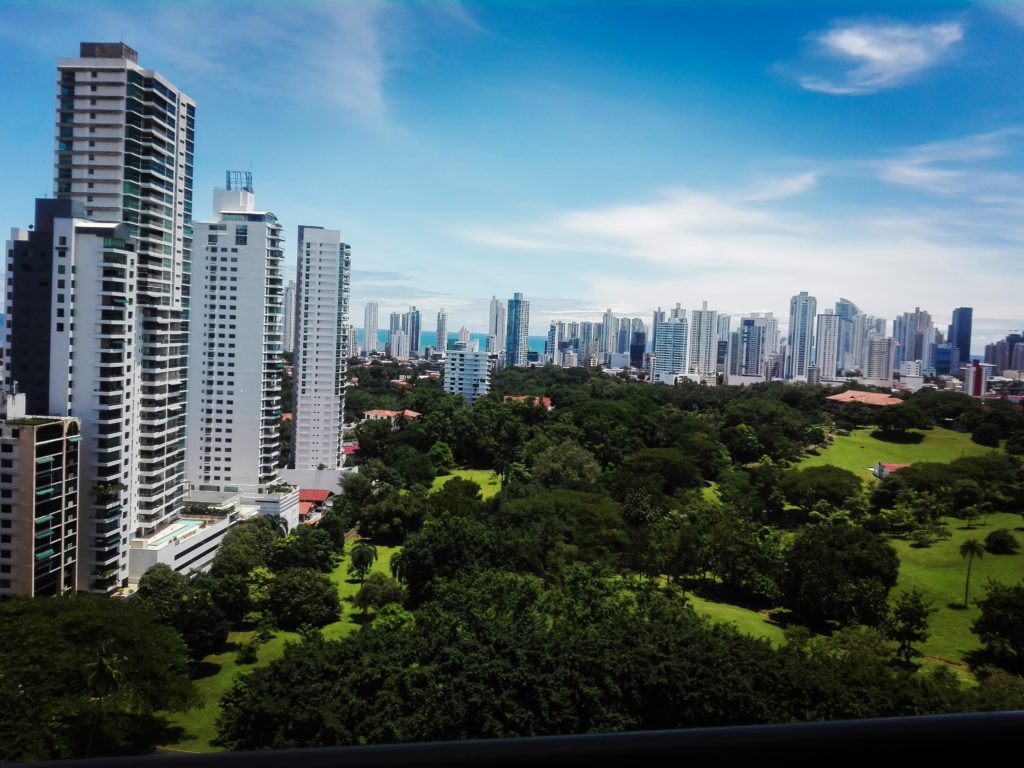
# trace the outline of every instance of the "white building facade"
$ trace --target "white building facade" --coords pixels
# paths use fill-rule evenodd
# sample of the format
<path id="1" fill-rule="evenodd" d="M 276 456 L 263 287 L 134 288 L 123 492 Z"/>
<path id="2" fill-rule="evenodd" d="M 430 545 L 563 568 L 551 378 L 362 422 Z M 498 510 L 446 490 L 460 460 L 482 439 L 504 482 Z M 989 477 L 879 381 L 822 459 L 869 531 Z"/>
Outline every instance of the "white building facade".
<path id="1" fill-rule="evenodd" d="M 297 344 L 295 358 L 294 469 L 340 468 L 343 464 L 342 433 L 344 415 L 346 362 L 344 333 L 348 312 L 350 276 L 350 247 L 343 242 L 340 231 L 301 225 L 298 229 Z"/>
<path id="2" fill-rule="evenodd" d="M 193 256 L 193 298 L 191 319 L 188 400 L 192 407 L 188 416 L 187 473 L 193 491 L 254 492 L 276 482 L 279 453 L 278 426 L 282 412 L 281 395 L 282 356 L 284 335 L 283 230 L 273 213 L 256 210 L 250 177 L 235 181 L 229 173 L 227 188 L 213 191 L 213 220 L 196 223 Z"/>
<path id="3" fill-rule="evenodd" d="M 806 381 L 809 367 L 812 363 L 814 322 L 816 313 L 816 299 L 804 292 L 791 298 L 786 361 L 786 379 Z"/>
<path id="4" fill-rule="evenodd" d="M 496 364 L 496 356 L 473 348 L 466 348 L 461 344 L 457 344 L 455 348 L 448 351 L 445 361 L 443 386 L 446 393 L 462 395 L 470 405 L 490 391 L 491 376 Z"/>
<path id="5" fill-rule="evenodd" d="M 366 302 L 364 309 L 364 333 L 363 350 L 366 355 L 374 354 L 379 352 L 378 335 L 378 320 L 379 306 L 377 302 Z"/>

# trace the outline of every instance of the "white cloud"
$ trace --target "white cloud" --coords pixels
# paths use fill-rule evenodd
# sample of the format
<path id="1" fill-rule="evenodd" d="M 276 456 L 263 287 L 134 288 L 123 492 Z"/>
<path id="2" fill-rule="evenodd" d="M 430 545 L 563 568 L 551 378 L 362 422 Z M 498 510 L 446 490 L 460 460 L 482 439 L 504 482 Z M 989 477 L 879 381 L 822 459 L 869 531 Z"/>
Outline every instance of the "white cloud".
<path id="1" fill-rule="evenodd" d="M 836 25 L 830 30 L 812 35 L 810 39 L 816 44 L 817 52 L 828 58 L 840 60 L 846 68 L 833 75 L 804 75 L 799 78 L 800 85 L 807 90 L 836 95 L 863 95 L 903 85 L 918 73 L 941 63 L 963 36 L 963 27 L 955 22 L 926 25 L 846 23 Z"/>
<path id="2" fill-rule="evenodd" d="M 748 202 L 775 200 L 804 194 L 817 186 L 820 176 L 818 172 L 811 171 L 788 177 L 780 178 L 758 183 L 739 196 L 738 200 Z"/>

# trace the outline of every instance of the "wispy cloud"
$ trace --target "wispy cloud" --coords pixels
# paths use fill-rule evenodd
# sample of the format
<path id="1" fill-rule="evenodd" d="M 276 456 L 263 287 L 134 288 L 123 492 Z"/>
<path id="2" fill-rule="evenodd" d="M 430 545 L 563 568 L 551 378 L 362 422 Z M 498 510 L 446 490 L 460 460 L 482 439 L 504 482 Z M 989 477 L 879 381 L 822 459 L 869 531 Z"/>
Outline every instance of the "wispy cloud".
<path id="1" fill-rule="evenodd" d="M 811 190 L 817 186 L 820 176 L 819 172 L 809 171 L 797 175 L 774 179 L 758 183 L 739 195 L 738 200 L 748 202 L 776 200 L 801 195 Z"/>
<path id="2" fill-rule="evenodd" d="M 942 62 L 964 35 L 963 27 L 957 22 L 924 25 L 851 23 L 837 23 L 832 29 L 809 36 L 819 57 L 840 63 L 841 70 L 828 75 L 810 74 L 798 77 L 799 84 L 806 90 L 836 95 L 866 95 L 905 84 L 917 74 Z"/>
<path id="3" fill-rule="evenodd" d="M 1020 151 L 1018 145 L 1024 137 L 1024 130 L 1016 127 L 978 134 L 951 140 L 925 143 L 895 153 L 890 157 L 870 164 L 881 180 L 894 184 L 915 188 L 935 194 L 970 198 L 983 205 L 988 198 L 1015 194 L 1024 195 L 1024 181 L 1017 175 L 1007 172 L 999 161 Z"/>

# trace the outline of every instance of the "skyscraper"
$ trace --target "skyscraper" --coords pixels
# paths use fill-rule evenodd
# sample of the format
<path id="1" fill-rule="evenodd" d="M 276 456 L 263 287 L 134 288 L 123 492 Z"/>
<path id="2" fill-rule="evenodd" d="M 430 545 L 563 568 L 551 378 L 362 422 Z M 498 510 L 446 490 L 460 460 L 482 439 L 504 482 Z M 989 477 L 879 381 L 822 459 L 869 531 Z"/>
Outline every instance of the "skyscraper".
<path id="1" fill-rule="evenodd" d="M 444 358 L 447 348 L 447 338 L 448 334 L 447 327 L 447 314 L 443 308 L 437 313 L 437 319 L 435 343 L 435 348 L 440 355 Z"/>
<path id="2" fill-rule="evenodd" d="M 839 319 L 839 329 L 837 349 L 837 360 L 838 368 L 843 371 L 854 368 L 854 362 L 859 355 L 854 348 L 854 318 L 862 313 L 852 301 L 841 297 L 835 304 L 835 314 Z"/>
<path id="3" fill-rule="evenodd" d="M 880 382 L 886 382 L 891 381 L 895 367 L 895 358 L 897 346 L 894 338 L 875 335 L 869 338 L 865 344 L 864 361 L 864 378 Z"/>
<path id="4" fill-rule="evenodd" d="M 822 380 L 828 381 L 836 378 L 839 364 L 838 357 L 841 331 L 843 320 L 829 308 L 824 314 L 817 315 L 817 324 L 815 336 L 815 350 L 814 361 Z"/>
<path id="5" fill-rule="evenodd" d="M 379 352 L 378 333 L 378 313 L 379 307 L 377 302 L 367 302 L 364 308 L 364 340 L 363 344 L 364 350 L 367 355 Z"/>
<path id="6" fill-rule="evenodd" d="M 182 511 L 185 491 L 185 389 L 188 343 L 195 104 L 159 73 L 139 67 L 137 53 L 122 43 L 82 43 L 78 58 L 61 59 L 58 68 L 54 185 L 57 202 L 73 206 L 41 212 L 53 231 L 49 261 L 38 267 L 53 266 L 40 287 L 49 294 L 54 324 L 46 335 L 47 346 L 28 352 L 30 344 L 43 336 L 13 326 L 7 352 L 13 365 L 26 354 L 47 354 L 48 382 L 35 381 L 30 399 L 48 401 L 50 414 L 80 416 L 83 441 L 82 486 L 103 487 L 111 492 L 91 495 L 82 509 L 80 532 L 90 544 L 79 552 L 79 588 L 108 592 L 127 584 L 129 539 L 151 535 L 176 520 Z M 16 306 L 29 293 L 20 291 Z"/>
<path id="7" fill-rule="evenodd" d="M 136 255 L 125 224 L 80 219 L 82 204 L 71 200 L 37 200 L 35 231 L 15 230 L 8 245 L 8 285 L 7 312 L 10 334 L 5 346 L 7 391 L 17 385 L 25 391 L 27 412 L 80 417 L 82 446 L 79 473 L 81 489 L 79 531 L 82 543 L 78 553 L 78 588 L 108 593 L 128 583 L 130 540 L 138 533 L 140 429 L 138 416 L 128 409 L 139 409 L 141 373 L 130 362 L 139 358 L 139 335 L 133 302 L 137 296 Z M 179 412 L 185 401 L 184 383 L 165 399 L 166 406 Z M 79 324 L 77 333 L 72 333 L 72 318 Z M 75 278 L 75 291 L 69 286 L 72 274 Z"/>
<path id="8" fill-rule="evenodd" d="M 688 367 L 689 372 L 702 376 L 715 375 L 717 365 L 718 313 L 707 308 L 707 302 L 704 301 L 700 310 L 695 309 L 691 311 L 691 316 Z"/>
<path id="9" fill-rule="evenodd" d="M 608 308 L 602 317 L 600 344 L 600 349 L 599 351 L 602 358 L 605 353 L 617 351 L 618 333 L 618 323 L 612 312 L 611 308 Z"/>
<path id="10" fill-rule="evenodd" d="M 488 336 L 494 336 L 496 343 L 495 349 L 487 350 L 497 355 L 500 361 L 503 361 L 507 331 L 506 322 L 507 318 L 506 307 L 503 302 L 492 296 L 489 307 Z"/>
<path id="11" fill-rule="evenodd" d="M 505 345 L 505 361 L 508 366 L 523 366 L 527 365 L 530 303 L 521 292 L 515 292 L 513 298 L 508 300 L 507 309 L 507 329 Z"/>
<path id="12" fill-rule="evenodd" d="M 296 295 L 296 285 L 294 281 L 289 281 L 284 292 L 283 317 L 283 351 L 286 353 L 293 353 L 295 345 L 295 332 L 296 328 L 295 321 L 296 305 L 295 301 Z"/>
<path id="13" fill-rule="evenodd" d="M 893 330 L 893 337 L 897 344 L 896 358 L 894 367 L 898 368 L 903 361 L 920 361 L 923 370 L 928 371 L 933 368 L 933 350 L 935 342 L 935 328 L 930 313 L 916 307 L 913 312 L 904 313 L 894 321 Z"/>
<path id="14" fill-rule="evenodd" d="M 410 306 L 409 311 L 402 316 L 402 331 L 407 334 L 409 342 L 409 357 L 415 357 L 419 356 L 421 349 L 420 345 L 421 327 L 421 312 L 414 306 Z"/>
<path id="15" fill-rule="evenodd" d="M 948 330 L 947 342 L 956 346 L 959 351 L 961 364 L 965 365 L 970 361 L 973 314 L 973 308 L 967 307 L 960 307 L 953 310 L 951 323 Z"/>
<path id="16" fill-rule="evenodd" d="M 735 377 L 754 377 L 764 379 L 768 377 L 770 361 L 778 349 L 779 334 L 777 321 L 771 313 L 754 313 L 749 316 L 740 318 L 737 332 L 730 333 L 726 367 L 726 374 Z"/>
<path id="17" fill-rule="evenodd" d="M 665 321 L 666 315 L 660 306 L 653 312 L 652 319 L 652 323 L 650 331 L 651 341 L 651 351 L 656 353 L 657 335 L 657 328 L 658 324 Z"/>
<path id="18" fill-rule="evenodd" d="M 656 332 L 657 342 L 657 349 L 652 370 L 652 382 L 660 381 L 666 378 L 686 372 L 687 365 L 688 333 L 688 324 L 684 316 L 677 316 L 658 323 Z"/>
<path id="19" fill-rule="evenodd" d="M 193 490 L 257 492 L 276 482 L 279 453 L 278 427 L 281 411 L 281 361 L 283 334 L 283 229 L 273 213 L 256 209 L 251 174 L 244 172 L 228 172 L 225 188 L 213 192 L 213 219 L 195 223 L 197 245 L 193 255 L 194 298 L 192 307 L 188 393 L 187 477 Z"/>
<path id="20" fill-rule="evenodd" d="M 298 229 L 298 262 L 299 340 L 295 360 L 294 452 L 296 469 L 340 468 L 343 464 L 342 431 L 344 417 L 346 360 L 344 354 L 350 278 L 350 247 L 342 241 L 341 231 L 301 225 Z"/>
<path id="21" fill-rule="evenodd" d="M 816 313 L 816 299 L 804 291 L 791 298 L 787 350 L 786 379 L 806 380 L 808 367 L 812 360 L 814 320 Z"/>

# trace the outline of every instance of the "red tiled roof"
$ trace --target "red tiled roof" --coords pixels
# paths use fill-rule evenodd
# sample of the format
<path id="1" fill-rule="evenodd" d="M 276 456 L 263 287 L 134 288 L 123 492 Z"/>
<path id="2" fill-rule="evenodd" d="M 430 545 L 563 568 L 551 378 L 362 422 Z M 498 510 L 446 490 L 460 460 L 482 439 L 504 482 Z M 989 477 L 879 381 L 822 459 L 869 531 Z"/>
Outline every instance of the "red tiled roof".
<path id="1" fill-rule="evenodd" d="M 383 409 L 370 409 L 365 412 L 365 416 L 377 416 L 393 418 L 399 414 L 398 411 Z"/>
<path id="2" fill-rule="evenodd" d="M 303 502 L 320 503 L 326 501 L 332 493 L 330 490 L 314 489 L 300 489 L 300 503 Z"/>
<path id="3" fill-rule="evenodd" d="M 421 413 L 406 409 L 401 412 L 401 415 L 406 418 L 411 420 L 420 417 Z"/>
<path id="4" fill-rule="evenodd" d="M 360 448 L 358 444 L 354 444 L 350 445 L 343 445 L 343 451 L 345 455 L 353 455 L 359 452 Z"/>
<path id="5" fill-rule="evenodd" d="M 507 395 L 503 397 L 503 401 L 507 402 L 511 401 L 516 402 L 526 402 L 531 405 L 535 405 L 542 404 L 545 408 L 549 409 L 553 408 L 551 399 L 546 396 Z"/>
<path id="6" fill-rule="evenodd" d="M 879 462 L 880 466 L 887 472 L 894 472 L 907 467 L 911 466 L 911 464 L 901 463 Z"/>
<path id="7" fill-rule="evenodd" d="M 300 501 L 299 506 L 299 513 L 300 517 L 308 516 L 313 506 L 314 506 L 313 502 L 308 502 Z"/>
<path id="8" fill-rule="evenodd" d="M 859 403 L 867 405 L 882 406 L 900 405 L 904 401 L 883 393 L 877 393 L 849 390 L 826 398 L 831 401 L 843 403 Z"/>

